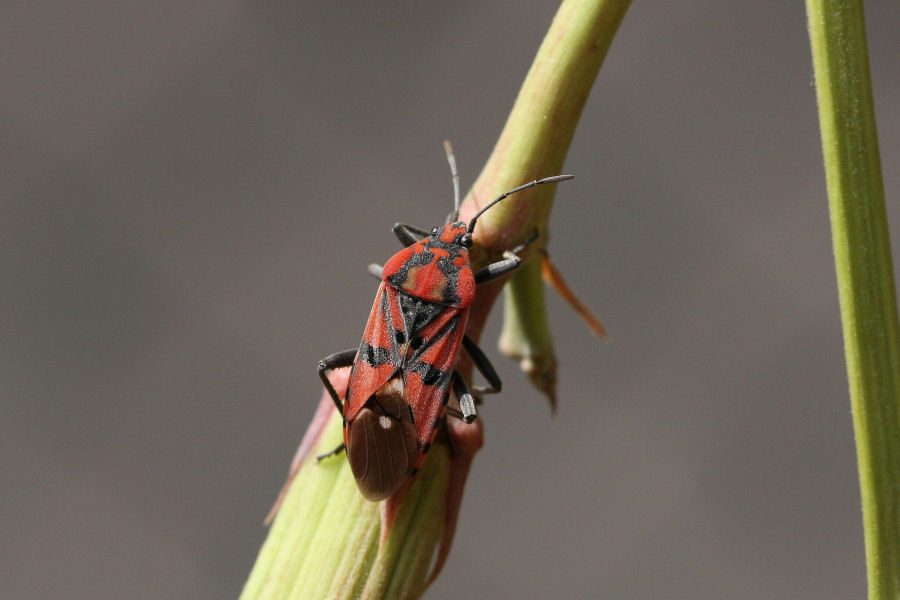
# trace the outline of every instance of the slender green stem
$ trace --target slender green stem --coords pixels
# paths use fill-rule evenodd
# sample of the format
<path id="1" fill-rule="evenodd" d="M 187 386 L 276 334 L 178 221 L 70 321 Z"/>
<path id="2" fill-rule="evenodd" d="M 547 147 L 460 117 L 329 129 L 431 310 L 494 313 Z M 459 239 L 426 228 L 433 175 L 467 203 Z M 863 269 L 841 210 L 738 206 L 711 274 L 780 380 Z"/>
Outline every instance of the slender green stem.
<path id="1" fill-rule="evenodd" d="M 608 50 L 630 4 L 630 0 L 565 0 L 561 5 L 528 73 L 508 119 L 491 155 L 464 203 L 461 217 L 469 216 L 488 200 L 528 180 L 560 173 L 583 108 Z M 536 187 L 511 197 L 481 217 L 475 232 L 475 241 L 482 247 L 500 251 L 510 248 L 523 241 L 535 232 L 545 234 L 555 191 L 561 184 Z M 544 313 L 527 311 L 522 314 L 505 317 L 508 338 L 526 341 L 540 338 L 547 329 Z M 477 335 L 500 289 L 498 285 L 481 287 L 470 315 L 470 332 Z M 538 302 L 514 298 L 506 305 L 512 310 L 541 306 Z M 524 293 L 543 293 L 542 289 L 525 284 L 517 289 Z M 525 355 L 529 348 L 510 348 L 509 352 Z M 546 236 L 542 235 L 533 246 L 538 247 L 544 244 Z M 549 361 L 554 360 L 551 354 L 541 359 Z M 523 279 L 530 274 L 523 270 Z"/>
<path id="2" fill-rule="evenodd" d="M 504 299 L 504 320 L 499 342 L 499 347 L 504 354 L 519 360 L 520 369 L 529 376 L 534 386 L 547 395 L 553 410 L 556 406 L 556 360 L 553 348 L 552 336 L 547 319 L 544 298 L 544 284 L 539 260 L 529 260 L 523 265 L 505 288 Z"/>
<path id="3" fill-rule="evenodd" d="M 806 0 L 817 93 L 850 394 L 858 458 L 870 600 L 900 599 L 900 414 L 900 339 L 891 254 L 869 71 L 862 3 L 858 0 Z"/>

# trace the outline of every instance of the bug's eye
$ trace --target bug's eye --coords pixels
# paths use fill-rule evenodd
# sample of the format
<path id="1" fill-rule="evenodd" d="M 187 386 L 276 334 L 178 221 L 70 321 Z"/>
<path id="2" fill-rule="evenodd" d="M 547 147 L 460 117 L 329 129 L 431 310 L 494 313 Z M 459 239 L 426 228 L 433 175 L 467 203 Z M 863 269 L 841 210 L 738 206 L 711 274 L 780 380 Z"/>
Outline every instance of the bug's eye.
<path id="1" fill-rule="evenodd" d="M 457 238 L 457 242 L 458 244 L 467 248 L 471 248 L 473 244 L 472 236 L 468 233 L 462 235 Z"/>
<path id="2" fill-rule="evenodd" d="M 437 236 L 439 232 L 438 227 L 437 229 L 436 227 L 432 229 L 430 233 L 431 236 Z"/>

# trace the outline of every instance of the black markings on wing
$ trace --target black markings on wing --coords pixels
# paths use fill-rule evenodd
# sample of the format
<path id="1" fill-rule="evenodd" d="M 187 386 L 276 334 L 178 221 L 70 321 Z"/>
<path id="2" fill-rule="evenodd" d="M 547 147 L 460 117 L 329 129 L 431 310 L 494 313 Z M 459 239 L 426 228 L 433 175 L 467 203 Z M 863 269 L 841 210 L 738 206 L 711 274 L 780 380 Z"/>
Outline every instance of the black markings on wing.
<path id="1" fill-rule="evenodd" d="M 424 362 L 418 362 L 408 366 L 408 370 L 418 373 L 422 378 L 423 385 L 434 386 L 439 384 L 445 375 L 446 372 L 434 366 Z"/>
<path id="2" fill-rule="evenodd" d="M 447 338 L 456 331 L 460 323 L 460 315 L 456 314 L 446 322 L 441 329 L 428 339 L 420 338 L 421 342 L 414 348 L 414 352 L 411 357 L 407 365 L 413 362 L 420 361 L 423 354 L 436 345 L 443 345 L 448 342 Z M 441 348 L 440 356 L 445 355 L 445 349 Z M 411 346 L 415 346 L 415 338 Z"/>
<path id="3" fill-rule="evenodd" d="M 371 336 L 362 340 L 358 351 L 358 359 L 367 363 L 373 367 L 377 367 L 386 364 L 400 365 L 401 359 L 399 349 L 398 337 L 406 337 L 404 332 L 395 328 L 391 318 L 390 301 L 387 287 L 383 286 L 377 309 L 370 318 L 374 320 Z M 383 346 L 387 342 L 389 347 Z"/>
<path id="4" fill-rule="evenodd" d="M 466 251 L 464 247 L 458 244 L 444 242 L 436 238 L 431 238 L 428 243 L 429 247 L 436 247 L 444 250 L 450 255 L 439 258 L 436 263 L 437 267 L 446 279 L 446 286 L 444 290 L 443 299 L 444 303 L 451 305 L 457 305 L 460 301 L 457 290 L 460 268 L 453 262 L 457 259 Z"/>
<path id="5" fill-rule="evenodd" d="M 445 323 L 443 327 L 428 339 L 423 339 L 421 344 L 416 348 L 406 361 L 404 367 L 404 373 L 417 373 L 421 378 L 423 385 L 437 388 L 443 391 L 448 387 L 452 375 L 457 349 L 453 347 L 453 338 L 455 333 L 460 325 L 460 317 L 457 313 Z M 438 352 L 436 358 L 437 365 L 424 361 L 423 355 L 434 347 L 438 345 Z"/>
<path id="6" fill-rule="evenodd" d="M 395 362 L 395 355 L 391 349 L 371 346 L 368 342 L 364 341 L 360 344 L 359 353 L 359 359 L 363 360 L 372 366 L 377 367 L 386 364 L 390 364 Z"/>
<path id="7" fill-rule="evenodd" d="M 399 334 L 406 338 L 404 328 L 398 328 L 396 323 L 393 322 L 390 300 L 387 286 L 383 285 L 383 291 L 380 305 L 383 321 L 389 330 L 385 336 L 390 340 L 391 346 L 391 353 L 395 364 L 399 364 L 401 359 L 400 354 L 400 349 Z"/>

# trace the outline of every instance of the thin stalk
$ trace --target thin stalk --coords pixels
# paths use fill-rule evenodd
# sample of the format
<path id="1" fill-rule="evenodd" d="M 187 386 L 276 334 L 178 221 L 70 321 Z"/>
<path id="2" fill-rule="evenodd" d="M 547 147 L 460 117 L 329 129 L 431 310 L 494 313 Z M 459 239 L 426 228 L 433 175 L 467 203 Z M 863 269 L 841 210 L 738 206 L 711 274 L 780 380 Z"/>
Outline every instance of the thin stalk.
<path id="1" fill-rule="evenodd" d="M 862 1 L 858 0 L 807 0 L 808 23 L 815 75 L 847 369 L 857 451 L 870 600 L 900 599 L 900 341 L 894 280 L 868 60 Z"/>
<path id="2" fill-rule="evenodd" d="M 464 202 L 461 217 L 469 216 L 493 197 L 529 180 L 560 173 L 584 105 L 618 28 L 630 4 L 630 0 L 565 0 L 560 7 L 525 80 L 509 117 L 488 161 Z M 479 247 L 489 249 L 495 254 L 524 241 L 536 231 L 541 234 L 531 250 L 539 249 L 546 243 L 547 225 L 555 191 L 561 184 L 536 187 L 516 195 L 485 214 L 479 221 L 474 237 Z M 504 319 L 504 338 L 509 341 L 521 340 L 521 346 L 504 343 L 504 351 L 515 356 L 531 355 L 534 360 L 546 365 L 555 364 L 542 299 L 517 298 L 517 294 L 543 294 L 543 287 L 523 283 L 510 289 Z M 478 333 L 501 287 L 501 283 L 480 288 L 470 316 L 470 332 Z M 534 272 L 524 268 L 512 277 L 526 279 Z M 545 381 L 554 379 L 555 373 L 543 373 Z M 472 254 L 484 260 L 485 252 Z M 542 388 L 552 399 L 552 389 Z"/>

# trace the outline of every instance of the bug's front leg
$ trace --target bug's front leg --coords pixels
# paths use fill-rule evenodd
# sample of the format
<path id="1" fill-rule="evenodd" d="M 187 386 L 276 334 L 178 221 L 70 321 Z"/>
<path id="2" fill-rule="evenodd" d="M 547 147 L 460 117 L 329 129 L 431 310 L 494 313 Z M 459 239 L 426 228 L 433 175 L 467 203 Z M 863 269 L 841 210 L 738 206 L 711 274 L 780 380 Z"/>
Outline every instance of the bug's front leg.
<path id="1" fill-rule="evenodd" d="M 539 232 L 535 231 L 530 238 L 523 243 L 510 250 L 505 251 L 503 254 L 504 259 L 490 264 L 476 272 L 474 275 L 475 284 L 478 285 L 491 281 L 509 273 L 516 269 L 521 265 L 522 259 L 518 254 L 534 241 L 538 238 Z"/>
<path id="2" fill-rule="evenodd" d="M 405 247 L 413 244 L 429 236 L 429 233 L 416 227 L 401 223 L 395 223 L 392 228 L 393 232 L 404 246 Z"/>

